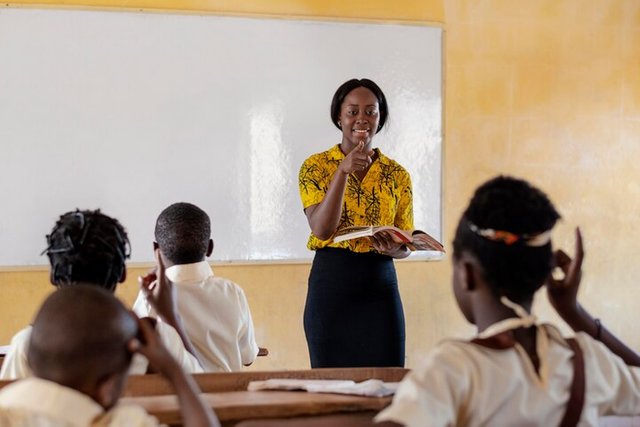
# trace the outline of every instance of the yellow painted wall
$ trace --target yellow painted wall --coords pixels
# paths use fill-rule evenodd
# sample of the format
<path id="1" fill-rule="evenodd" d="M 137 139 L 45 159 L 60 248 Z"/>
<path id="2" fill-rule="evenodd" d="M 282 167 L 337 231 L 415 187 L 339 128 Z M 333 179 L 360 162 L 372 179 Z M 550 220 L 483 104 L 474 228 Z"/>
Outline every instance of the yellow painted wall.
<path id="1" fill-rule="evenodd" d="M 636 348 L 640 350 L 640 336 L 635 331 L 640 266 L 636 254 L 640 248 L 640 168 L 637 164 L 640 159 L 640 3 L 636 0 L 524 0 L 516 2 L 501 0 L 445 0 L 447 41 L 446 90 L 446 119 L 445 218 L 450 229 L 477 183 L 498 173 L 515 174 L 530 179 L 548 192 L 564 217 L 554 237 L 556 243 L 572 250 L 572 229 L 578 225 L 584 229 L 586 249 L 582 297 L 587 307 Z M 550 317 L 545 297 L 540 294 L 538 312 L 545 317 Z"/>
<path id="2" fill-rule="evenodd" d="M 397 0 L 393 2 L 386 0 L 352 0 L 348 1 L 332 0 L 15 0 L 4 4 L 12 6 L 28 5 L 62 7 L 60 6 L 109 8 L 150 11 L 154 10 L 173 11 L 183 11 L 203 13 L 291 17 L 299 17 L 341 19 L 360 19 L 444 22 L 444 5 L 442 0 Z"/>
<path id="3" fill-rule="evenodd" d="M 636 0 L 519 0 L 407 0 L 400 2 L 374 1 L 370 2 L 278 1 L 246 3 L 234 12 L 278 14 L 420 20 L 444 22 L 446 33 L 446 87 L 444 191 L 445 243 L 449 243 L 457 220 L 473 189 L 482 181 L 501 172 L 527 177 L 549 192 L 565 219 L 556 232 L 556 241 L 569 249 L 572 230 L 577 224 L 584 228 L 587 250 L 582 298 L 588 307 L 633 346 L 640 349 L 640 336 L 634 333 L 636 290 L 640 267 L 634 256 L 640 245 L 640 167 L 634 165 L 640 157 L 640 3 Z M 309 367 L 302 327 L 302 316 L 309 265 L 277 265 L 216 266 L 216 272 L 243 285 L 252 307 L 260 345 L 269 347 L 272 355 L 255 363 L 254 369 Z M 450 267 L 448 259 L 443 262 L 397 264 L 407 323 L 407 366 L 413 367 L 421 354 L 445 336 L 467 337 L 471 330 L 457 310 L 450 291 Z M 28 322 L 45 293 L 51 290 L 45 271 L 0 272 L 0 344 L 7 341 L 14 331 Z M 135 277 L 140 270 L 131 269 L 129 279 L 118 293 L 128 302 L 135 296 Z M 208 10 L 227 11 L 235 2 L 210 2 Z M 543 318 L 553 317 L 542 294 L 537 309 Z M 173 5 L 187 4 L 172 0 Z"/>

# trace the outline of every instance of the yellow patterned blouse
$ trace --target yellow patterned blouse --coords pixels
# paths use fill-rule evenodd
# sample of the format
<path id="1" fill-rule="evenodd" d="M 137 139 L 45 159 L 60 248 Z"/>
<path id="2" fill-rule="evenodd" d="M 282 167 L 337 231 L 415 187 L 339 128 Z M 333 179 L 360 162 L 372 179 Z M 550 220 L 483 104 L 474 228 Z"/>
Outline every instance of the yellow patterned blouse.
<path id="1" fill-rule="evenodd" d="M 341 219 L 338 228 L 367 225 L 391 225 L 407 230 L 413 230 L 413 206 L 410 174 L 398 163 L 384 155 L 376 147 L 377 157 L 372 164 L 362 182 L 352 174 L 348 176 L 344 197 Z M 304 161 L 299 173 L 299 190 L 304 208 L 320 203 L 326 194 L 329 184 L 340 163 L 345 157 L 338 144 L 327 151 L 315 154 Z M 345 248 L 355 252 L 369 252 L 374 250 L 367 237 L 336 243 L 321 240 L 311 233 L 307 245 L 309 249 L 314 250 L 325 247 Z"/>

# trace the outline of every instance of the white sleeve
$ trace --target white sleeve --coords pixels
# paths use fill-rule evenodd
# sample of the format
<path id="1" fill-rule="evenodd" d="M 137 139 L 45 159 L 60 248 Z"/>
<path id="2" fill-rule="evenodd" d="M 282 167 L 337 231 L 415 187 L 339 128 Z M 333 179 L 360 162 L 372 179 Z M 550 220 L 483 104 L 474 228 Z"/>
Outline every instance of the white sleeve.
<path id="1" fill-rule="evenodd" d="M 0 380 L 10 380 L 24 378 L 31 375 L 31 371 L 28 365 L 27 358 L 27 352 L 32 328 L 30 326 L 20 331 L 12 338 L 8 352 L 5 357 L 0 370 Z"/>
<path id="2" fill-rule="evenodd" d="M 243 290 L 238 286 L 238 301 L 240 309 L 239 311 L 242 321 L 238 337 L 238 343 L 243 365 L 248 365 L 254 362 L 257 356 L 259 349 L 256 342 L 252 318 L 247 300 Z"/>
<path id="3" fill-rule="evenodd" d="M 441 344 L 428 354 L 426 358 L 418 368 L 408 373 L 402 381 L 390 406 L 376 416 L 375 422 L 391 421 L 410 427 L 429 427 L 433 426 L 442 427 L 455 425 L 460 407 L 465 399 L 464 392 L 470 388 L 469 379 L 471 375 L 465 368 L 465 359 L 460 358 L 454 347 L 448 345 L 446 349 Z"/>
<path id="4" fill-rule="evenodd" d="M 586 389 L 585 408 L 597 407 L 599 415 L 636 415 L 640 413 L 640 367 L 627 366 L 622 359 L 615 355 L 602 343 L 583 333 L 579 333 L 575 335 L 583 352 L 585 361 Z"/>
<path id="5" fill-rule="evenodd" d="M 157 315 L 154 310 L 148 302 L 146 297 L 142 291 L 139 291 L 136 299 L 133 305 L 132 309 L 138 317 L 152 317 L 156 319 Z"/>
<path id="6" fill-rule="evenodd" d="M 172 326 L 160 321 L 157 324 L 156 329 L 164 345 L 181 366 L 186 373 L 202 373 L 203 369 L 197 359 L 190 353 L 186 349 L 178 332 L 172 327 Z"/>

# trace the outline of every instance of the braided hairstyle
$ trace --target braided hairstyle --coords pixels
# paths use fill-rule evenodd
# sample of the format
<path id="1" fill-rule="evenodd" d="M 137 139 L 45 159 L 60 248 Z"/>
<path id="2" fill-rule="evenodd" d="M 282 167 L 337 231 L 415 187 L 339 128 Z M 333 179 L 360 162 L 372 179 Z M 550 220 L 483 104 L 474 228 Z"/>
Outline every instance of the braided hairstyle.
<path id="1" fill-rule="evenodd" d="M 200 208 L 190 203 L 182 202 L 172 204 L 161 212 L 157 220 L 155 230 L 155 239 L 162 253 L 172 262 L 176 264 L 186 264 L 200 262 L 205 258 L 208 249 L 211 232 L 209 215 Z"/>
<path id="2" fill-rule="evenodd" d="M 85 283 L 97 285 L 110 291 L 114 291 L 125 270 L 125 261 L 130 255 L 130 245 L 126 231 L 117 220 L 101 213 L 100 210 L 75 210 L 64 214 L 59 218 L 50 234 L 46 236 L 48 246 L 44 252 L 48 256 L 51 267 L 51 281 L 56 286 L 62 286 L 80 283 Z"/>
<path id="3" fill-rule="evenodd" d="M 518 304 L 532 300 L 534 294 L 542 285 L 551 272 L 553 264 L 551 241 L 535 246 L 527 244 L 526 239 L 518 239 L 515 243 L 489 239 L 477 233 L 473 229 L 496 230 L 515 236 L 530 236 L 550 231 L 560 217 L 554 206 L 545 193 L 531 185 L 526 181 L 511 177 L 499 176 L 478 187 L 458 225 L 453 243 L 453 257 L 459 259 L 463 251 L 470 253 L 479 261 L 483 268 L 484 277 L 496 297 L 505 296 Z"/>

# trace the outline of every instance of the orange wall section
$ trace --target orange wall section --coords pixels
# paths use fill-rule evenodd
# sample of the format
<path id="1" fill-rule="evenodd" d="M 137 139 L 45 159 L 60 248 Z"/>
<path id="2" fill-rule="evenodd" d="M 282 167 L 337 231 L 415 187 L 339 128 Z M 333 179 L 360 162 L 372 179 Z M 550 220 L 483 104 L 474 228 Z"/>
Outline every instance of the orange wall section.
<path id="1" fill-rule="evenodd" d="M 444 4 L 442 0 L 399 0 L 391 2 L 387 0 L 349 1 L 325 0 L 165 0 L 17 0 L 9 3 L 9 5 L 44 5 L 56 7 L 85 7 L 198 12 L 222 14 L 320 18 L 356 19 L 392 21 L 399 21 L 444 22 Z"/>

